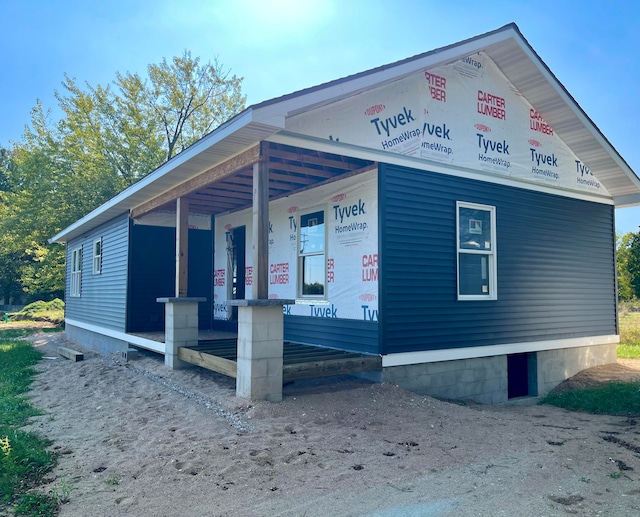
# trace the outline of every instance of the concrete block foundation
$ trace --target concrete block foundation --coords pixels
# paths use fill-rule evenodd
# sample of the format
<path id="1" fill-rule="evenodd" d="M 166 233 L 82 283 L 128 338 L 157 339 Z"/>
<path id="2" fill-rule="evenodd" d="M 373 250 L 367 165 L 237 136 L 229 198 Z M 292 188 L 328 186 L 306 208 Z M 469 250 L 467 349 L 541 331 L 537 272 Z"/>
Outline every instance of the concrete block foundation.
<path id="1" fill-rule="evenodd" d="M 84 349 L 90 350 L 105 355 L 126 352 L 129 347 L 129 343 L 125 341 L 87 330 L 67 323 L 65 326 L 65 331 L 67 338 L 81 344 Z"/>
<path id="2" fill-rule="evenodd" d="M 283 313 L 281 305 L 273 306 L 239 306 L 238 311 L 237 375 L 236 384 L 236 396 L 253 400 L 266 400 L 279 403 L 282 399 L 283 361 Z"/>
<path id="3" fill-rule="evenodd" d="M 540 396 L 546 394 L 563 381 L 583 370 L 590 367 L 617 362 L 616 344 L 603 344 L 603 345 L 543 351 L 537 353 L 538 373 L 538 388 Z"/>
<path id="4" fill-rule="evenodd" d="M 205 298 L 193 297 L 177 297 L 173 298 L 158 298 L 157 301 L 165 304 L 165 365 L 173 369 L 183 369 L 195 366 L 179 359 L 178 358 L 178 349 L 181 347 L 193 347 L 198 345 L 198 303 L 206 300 Z"/>
<path id="5" fill-rule="evenodd" d="M 386 367 L 383 370 L 383 380 L 419 394 L 448 399 L 470 400 L 487 404 L 499 404 L 508 402 L 510 385 L 509 380 L 508 355 L 496 356 Z M 584 369 L 616 361 L 616 344 L 604 344 L 590 346 L 529 352 L 533 359 L 528 362 L 529 372 L 511 372 L 511 376 L 524 375 L 531 383 L 529 396 L 542 396 L 566 379 Z"/>

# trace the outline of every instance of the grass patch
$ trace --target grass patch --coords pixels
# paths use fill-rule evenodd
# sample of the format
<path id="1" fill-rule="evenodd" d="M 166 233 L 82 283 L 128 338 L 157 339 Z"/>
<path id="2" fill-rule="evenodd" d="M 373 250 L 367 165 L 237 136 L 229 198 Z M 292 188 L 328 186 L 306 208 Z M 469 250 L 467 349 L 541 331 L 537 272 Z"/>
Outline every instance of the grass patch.
<path id="1" fill-rule="evenodd" d="M 640 345 L 621 344 L 617 346 L 617 357 L 624 359 L 640 359 Z"/>
<path id="2" fill-rule="evenodd" d="M 630 359 L 640 359 L 640 312 L 635 312 L 621 306 L 619 318 L 620 332 L 620 343 L 617 348 L 617 353 L 619 358 Z"/>
<path id="3" fill-rule="evenodd" d="M 56 459 L 55 455 L 48 451 L 49 441 L 32 432 L 26 432 L 19 429 L 27 423 L 28 418 L 42 413 L 29 403 L 26 393 L 31 385 L 35 372 L 34 366 L 41 357 L 41 353 L 25 341 L 5 339 L 0 339 L 0 508 L 13 504 L 16 515 L 37 516 L 52 516 L 56 514 L 59 503 L 51 504 L 50 496 L 37 494 L 29 491 L 41 482 L 45 474 L 54 467 Z"/>
<path id="4" fill-rule="evenodd" d="M 48 494 L 32 493 L 22 495 L 14 507 L 15 516 L 23 516 L 27 517 L 34 516 L 54 516 L 58 514 L 59 503 L 56 498 Z"/>
<path id="5" fill-rule="evenodd" d="M 541 400 L 539 404 L 548 404 L 567 409 L 595 414 L 604 414 L 620 416 L 640 416 L 640 383 L 610 382 L 597 387 L 559 392 L 551 392 Z"/>
<path id="6" fill-rule="evenodd" d="M 28 336 L 38 331 L 38 328 L 4 328 L 0 330 L 0 343 L 2 339 L 3 340 L 15 339 Z"/>
<path id="7" fill-rule="evenodd" d="M 640 345 L 640 312 L 634 312 L 621 310 L 619 315 L 620 335 L 621 343 L 632 345 Z"/>
<path id="8" fill-rule="evenodd" d="M 60 326 L 61 327 L 45 327 L 41 329 L 40 330 L 45 333 L 53 333 L 62 332 L 65 330 L 64 327 Z"/>

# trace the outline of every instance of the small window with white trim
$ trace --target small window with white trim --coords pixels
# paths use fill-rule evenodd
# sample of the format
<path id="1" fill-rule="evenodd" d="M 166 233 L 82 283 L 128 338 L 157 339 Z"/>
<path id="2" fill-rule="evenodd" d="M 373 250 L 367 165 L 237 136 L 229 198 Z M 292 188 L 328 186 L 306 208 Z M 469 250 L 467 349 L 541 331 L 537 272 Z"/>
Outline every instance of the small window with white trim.
<path id="1" fill-rule="evenodd" d="M 102 273 L 102 238 L 99 238 L 93 241 L 93 274 L 98 275 Z"/>
<path id="2" fill-rule="evenodd" d="M 70 296 L 75 297 L 81 297 L 82 270 L 83 254 L 83 247 L 79 247 L 72 250 L 71 257 L 71 268 L 70 291 Z"/>
<path id="3" fill-rule="evenodd" d="M 458 300 L 497 300 L 496 234 L 496 208 L 491 206 L 462 202 L 457 202 L 457 260 Z"/>
<path id="4" fill-rule="evenodd" d="M 325 229 L 324 211 L 318 211 L 300 216 L 299 233 L 298 264 L 298 295 L 302 297 L 324 298 L 326 292 Z"/>

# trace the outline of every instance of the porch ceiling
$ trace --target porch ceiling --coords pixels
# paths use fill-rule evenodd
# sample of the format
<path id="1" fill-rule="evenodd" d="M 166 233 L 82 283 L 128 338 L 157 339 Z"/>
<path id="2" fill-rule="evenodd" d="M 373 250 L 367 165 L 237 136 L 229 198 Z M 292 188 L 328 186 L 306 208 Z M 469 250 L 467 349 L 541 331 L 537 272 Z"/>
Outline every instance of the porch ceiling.
<path id="1" fill-rule="evenodd" d="M 371 170 L 376 164 L 372 161 L 270 142 L 263 142 L 262 159 L 268 163 L 269 173 L 269 199 L 273 200 L 326 183 Z M 163 194 L 167 202 L 162 204 L 154 203 L 153 210 L 132 210 L 132 216 L 138 217 L 152 211 L 176 211 L 176 198 L 181 197 L 189 199 L 189 212 L 207 215 L 211 215 L 243 209 L 251 206 L 253 201 L 253 164 L 248 164 L 219 179 L 205 185 L 199 185 L 189 188 L 188 183 L 178 187 L 174 195 L 170 192 Z"/>

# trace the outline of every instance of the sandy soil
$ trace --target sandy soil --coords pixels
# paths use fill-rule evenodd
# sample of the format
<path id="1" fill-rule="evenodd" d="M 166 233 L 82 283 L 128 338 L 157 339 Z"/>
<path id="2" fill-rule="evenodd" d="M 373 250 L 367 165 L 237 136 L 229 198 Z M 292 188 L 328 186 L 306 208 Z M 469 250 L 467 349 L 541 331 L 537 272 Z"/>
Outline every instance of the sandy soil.
<path id="1" fill-rule="evenodd" d="M 61 461 L 49 477 L 48 489 L 74 488 L 60 514 L 64 517 L 229 516 L 530 516 L 583 515 L 621 516 L 640 515 L 640 426 L 635 419 L 574 413 L 548 406 L 507 406 L 459 405 L 413 394 L 388 384 L 375 384 L 348 377 L 294 383 L 285 387 L 283 403 L 250 403 L 234 397 L 234 380 L 200 369 L 170 371 L 159 356 L 147 354 L 129 362 L 85 352 L 85 361 L 74 363 L 55 354 L 56 348 L 65 339 L 63 334 L 38 334 L 32 340 L 50 359 L 43 360 L 32 392 L 34 403 L 47 412 L 28 426 L 53 440 Z M 592 369 L 566 382 L 582 385 L 614 378 L 640 378 L 640 364 L 633 362 Z"/>

